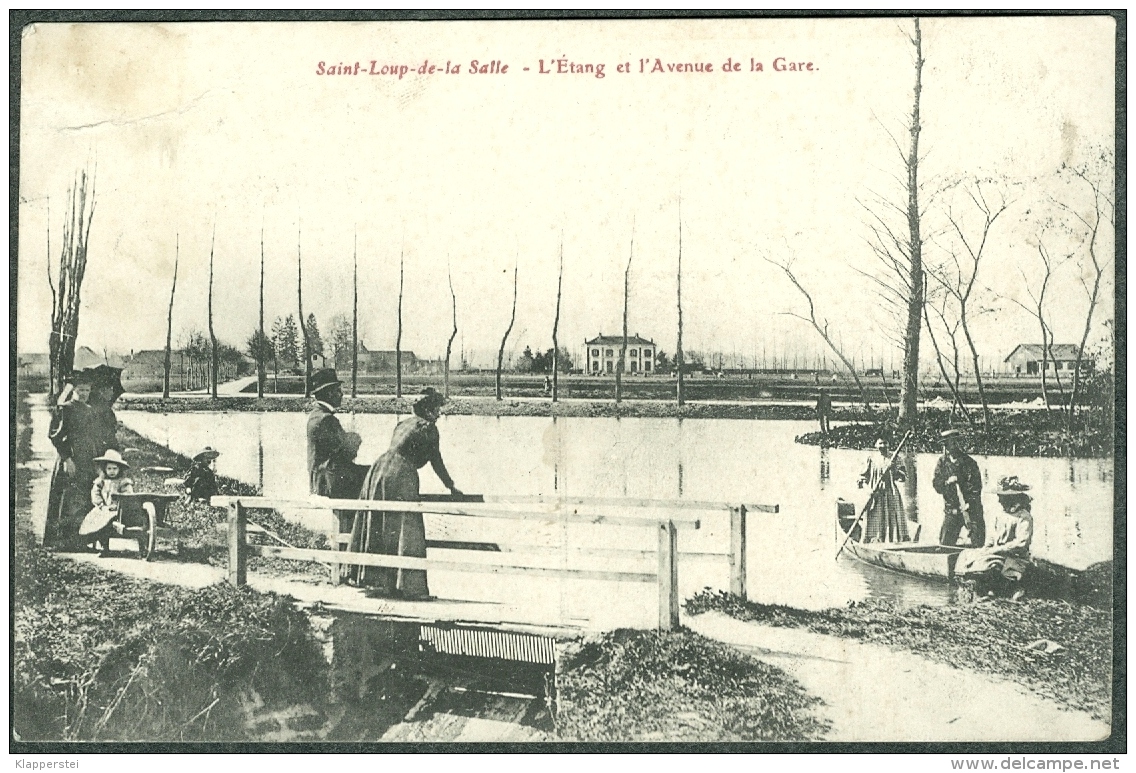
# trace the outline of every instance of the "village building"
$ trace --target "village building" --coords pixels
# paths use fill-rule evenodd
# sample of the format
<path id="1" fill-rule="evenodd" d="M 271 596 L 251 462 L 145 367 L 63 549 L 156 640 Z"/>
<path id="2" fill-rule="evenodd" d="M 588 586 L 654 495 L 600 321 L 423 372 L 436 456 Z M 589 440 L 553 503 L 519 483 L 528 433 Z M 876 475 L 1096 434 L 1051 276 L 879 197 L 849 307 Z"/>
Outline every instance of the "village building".
<path id="1" fill-rule="evenodd" d="M 1047 357 L 1041 344 L 1020 344 L 1005 358 L 1004 363 L 1007 372 L 1017 375 L 1037 375 L 1044 371 L 1073 371 L 1076 367 L 1078 347 L 1073 344 L 1054 344 L 1049 347 L 1049 353 Z M 1084 371 L 1092 368 L 1094 360 L 1087 355 L 1081 360 L 1081 370 Z"/>
<path id="2" fill-rule="evenodd" d="M 396 371 L 397 354 L 395 350 L 369 350 L 361 340 L 358 345 L 358 373 L 367 375 L 382 374 L 392 374 Z M 421 359 L 412 351 L 404 349 L 401 353 L 401 364 L 403 373 L 428 374 L 441 374 L 444 370 L 444 359 Z M 336 351 L 334 367 L 342 374 L 351 372 L 352 364 L 351 352 L 347 350 Z"/>
<path id="3" fill-rule="evenodd" d="M 622 335 L 616 336 L 605 336 L 601 333 L 596 338 L 585 341 L 585 359 L 587 372 L 593 374 L 614 374 L 616 369 L 624 339 Z M 654 373 L 657 348 L 654 342 L 641 337 L 637 334 L 627 336 L 627 348 L 623 372 L 634 374 L 649 374 Z"/>

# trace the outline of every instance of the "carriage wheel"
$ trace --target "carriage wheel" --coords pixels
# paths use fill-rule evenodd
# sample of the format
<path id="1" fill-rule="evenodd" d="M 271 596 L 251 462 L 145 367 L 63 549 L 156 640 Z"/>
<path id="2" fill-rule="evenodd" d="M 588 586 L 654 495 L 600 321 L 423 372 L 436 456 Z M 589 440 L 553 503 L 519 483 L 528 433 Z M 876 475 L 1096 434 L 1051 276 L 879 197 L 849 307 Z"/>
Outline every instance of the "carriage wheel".
<path id="1" fill-rule="evenodd" d="M 143 502 L 142 507 L 145 517 L 137 541 L 140 558 L 146 561 L 151 561 L 156 549 L 157 531 L 157 522 L 155 506 L 150 502 Z"/>

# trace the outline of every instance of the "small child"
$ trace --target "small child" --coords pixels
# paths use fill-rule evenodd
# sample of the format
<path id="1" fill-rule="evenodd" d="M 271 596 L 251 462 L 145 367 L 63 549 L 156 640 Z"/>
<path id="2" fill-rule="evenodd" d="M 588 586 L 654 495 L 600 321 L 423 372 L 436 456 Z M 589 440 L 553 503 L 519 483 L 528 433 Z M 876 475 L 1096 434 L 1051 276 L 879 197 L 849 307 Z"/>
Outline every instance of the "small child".
<path id="1" fill-rule="evenodd" d="M 208 502 L 210 498 L 218 493 L 218 486 L 215 472 L 217 459 L 219 452 L 207 446 L 203 450 L 193 457 L 193 463 L 185 479 L 183 485 L 187 498 L 191 500 L 202 500 Z"/>
<path id="2" fill-rule="evenodd" d="M 94 507 L 83 520 L 79 530 L 80 535 L 89 539 L 97 549 L 102 545 L 101 550 L 104 555 L 109 551 L 109 538 L 121 533 L 121 524 L 115 522 L 119 508 L 116 496 L 123 493 L 133 493 L 133 484 L 131 479 L 125 476 L 125 472 L 130 466 L 117 450 L 111 449 L 94 460 L 99 466 L 99 473 L 92 487 L 91 500 Z"/>

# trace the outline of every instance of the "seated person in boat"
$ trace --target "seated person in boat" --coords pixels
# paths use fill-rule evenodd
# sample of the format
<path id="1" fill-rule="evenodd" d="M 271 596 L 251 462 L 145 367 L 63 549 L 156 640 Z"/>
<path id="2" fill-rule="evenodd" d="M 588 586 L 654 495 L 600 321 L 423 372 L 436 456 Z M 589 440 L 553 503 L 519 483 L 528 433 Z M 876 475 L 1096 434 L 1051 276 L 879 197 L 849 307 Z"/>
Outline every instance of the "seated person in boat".
<path id="1" fill-rule="evenodd" d="M 216 460 L 221 453 L 207 446 L 203 450 L 193 457 L 193 462 L 183 484 L 184 491 L 188 499 L 208 502 L 210 498 L 218 493 L 218 486 L 216 478 Z"/>
<path id="2" fill-rule="evenodd" d="M 867 513 L 861 542 L 910 542 L 903 503 L 898 482 L 905 480 L 905 467 L 897 460 L 889 466 L 889 449 L 885 440 L 881 438 L 874 443 L 878 453 L 869 457 L 858 481 L 858 488 L 868 486 L 871 493 L 871 504 Z"/>
<path id="3" fill-rule="evenodd" d="M 985 595 L 993 595 L 998 592 L 1020 599 L 1024 593 L 1020 586 L 1023 575 L 1030 567 L 1030 550 L 1034 529 L 1034 523 L 1030 507 L 1032 499 L 1028 493 L 1030 486 L 1020 482 L 1016 476 L 1001 478 L 995 491 L 1002 510 L 996 516 L 983 547 L 961 552 L 955 569 L 957 575 L 976 580 Z"/>
<path id="4" fill-rule="evenodd" d="M 116 450 L 111 449 L 94 460 L 99 466 L 98 476 L 93 485 L 91 493 L 92 510 L 86 515 L 79 528 L 80 536 L 93 542 L 97 550 L 100 546 L 104 554 L 109 550 L 109 538 L 122 532 L 114 527 L 121 525 L 115 522 L 119 509 L 117 495 L 124 493 L 133 493 L 133 482 L 126 474 L 129 465 Z"/>

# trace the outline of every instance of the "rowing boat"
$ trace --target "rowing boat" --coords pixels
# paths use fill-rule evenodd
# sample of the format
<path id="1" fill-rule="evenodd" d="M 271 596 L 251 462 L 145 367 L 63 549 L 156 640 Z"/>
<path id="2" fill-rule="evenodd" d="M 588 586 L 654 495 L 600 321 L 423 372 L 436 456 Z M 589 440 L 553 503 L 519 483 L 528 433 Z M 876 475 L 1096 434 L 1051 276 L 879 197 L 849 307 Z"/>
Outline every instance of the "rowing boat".
<path id="1" fill-rule="evenodd" d="M 868 543 L 860 542 L 861 527 L 856 524 L 852 531 L 852 537 L 846 543 L 845 550 L 862 562 L 906 574 L 931 579 L 948 580 L 953 577 L 958 555 L 964 548 L 941 545 L 910 542 L 899 542 L 895 543 L 877 542 Z M 856 520 L 855 505 L 838 499 L 837 514 L 838 527 L 843 538 L 854 525 Z"/>

